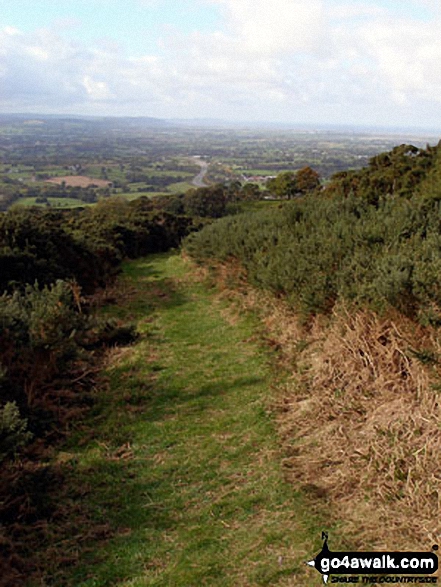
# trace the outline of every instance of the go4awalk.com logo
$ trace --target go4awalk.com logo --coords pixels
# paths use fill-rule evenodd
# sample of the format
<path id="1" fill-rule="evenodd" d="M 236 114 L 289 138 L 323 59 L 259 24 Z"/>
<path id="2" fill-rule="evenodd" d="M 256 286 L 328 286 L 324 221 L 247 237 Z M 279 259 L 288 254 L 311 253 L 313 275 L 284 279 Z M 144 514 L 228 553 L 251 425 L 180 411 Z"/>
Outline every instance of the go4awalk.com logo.
<path id="1" fill-rule="evenodd" d="M 329 550 L 327 533 L 322 533 L 323 546 L 321 552 L 312 560 L 306 563 L 321 573 L 324 584 L 328 583 L 331 576 L 331 583 L 350 584 L 358 583 L 367 584 L 437 584 L 437 577 L 432 575 L 438 571 L 438 558 L 435 553 L 438 549 L 437 545 L 433 546 L 431 552 L 333 552 Z"/>

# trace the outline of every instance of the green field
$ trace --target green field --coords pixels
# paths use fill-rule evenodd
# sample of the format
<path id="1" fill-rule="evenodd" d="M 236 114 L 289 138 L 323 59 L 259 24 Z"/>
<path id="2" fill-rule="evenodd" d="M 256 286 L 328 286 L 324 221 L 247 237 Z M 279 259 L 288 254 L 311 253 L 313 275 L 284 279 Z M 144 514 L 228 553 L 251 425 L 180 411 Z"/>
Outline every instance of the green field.
<path id="1" fill-rule="evenodd" d="M 269 169 L 243 169 L 239 170 L 235 170 L 238 174 L 247 176 L 251 175 L 262 176 L 272 176 L 276 175 L 280 172 L 279 170 L 277 171 Z M 288 167 L 287 169 L 281 171 L 286 171 L 292 170 L 292 167 Z"/>
<path id="2" fill-rule="evenodd" d="M 178 182 L 180 183 L 170 184 L 168 187 L 168 191 L 175 194 L 183 193 L 195 187 L 190 183 L 188 182 Z"/>
<path id="3" fill-rule="evenodd" d="M 70 198 L 53 198 L 49 197 L 47 199 L 51 207 L 62 208 L 68 208 L 83 207 L 91 205 L 76 199 Z M 23 206 L 27 206 L 48 207 L 43 203 L 36 203 L 36 197 L 27 197 L 25 198 L 20 198 L 14 203 L 12 207 Z"/>

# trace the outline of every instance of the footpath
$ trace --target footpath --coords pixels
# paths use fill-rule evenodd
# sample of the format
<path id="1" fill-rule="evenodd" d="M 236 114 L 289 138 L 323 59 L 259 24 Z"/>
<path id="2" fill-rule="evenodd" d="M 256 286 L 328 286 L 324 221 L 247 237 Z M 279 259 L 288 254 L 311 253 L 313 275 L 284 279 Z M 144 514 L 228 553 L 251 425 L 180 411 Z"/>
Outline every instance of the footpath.
<path id="1" fill-rule="evenodd" d="M 270 412 L 272 374 L 268 356 L 257 335 L 257 321 L 221 299 L 215 289 L 195 277 L 190 265 L 176 254 L 165 254 L 127 263 L 119 283 L 119 304 L 107 307 L 106 313 L 135 322 L 140 336 L 134 345 L 114 350 L 106 368 L 107 387 L 92 414 L 90 439 L 79 438 L 68 450 L 74 468 L 71 482 L 85 486 L 83 499 L 93 523 L 106 528 L 105 537 L 86 543 L 71 574 L 63 577 L 62 585 L 89 587 L 117 585 L 121 587 L 168 586 L 197 587 L 316 586 L 321 583 L 320 575 L 304 563 L 320 550 L 320 527 L 309 517 L 301 497 L 284 478 L 274 419 Z"/>

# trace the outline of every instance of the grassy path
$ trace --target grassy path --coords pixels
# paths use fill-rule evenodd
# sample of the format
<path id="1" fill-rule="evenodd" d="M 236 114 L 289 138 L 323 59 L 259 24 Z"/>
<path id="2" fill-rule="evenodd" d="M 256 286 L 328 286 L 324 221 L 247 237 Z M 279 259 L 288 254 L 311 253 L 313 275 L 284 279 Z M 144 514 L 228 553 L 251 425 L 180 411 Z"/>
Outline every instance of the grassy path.
<path id="1" fill-rule="evenodd" d="M 270 374 L 264 350 L 251 340 L 255 325 L 249 316 L 233 320 L 226 307 L 205 284 L 191 281 L 185 263 L 177 255 L 160 255 L 128 264 L 122 280 L 132 295 L 123 307 L 113 307 L 109 311 L 136 321 L 141 336 L 135 345 L 115 352 L 108 367 L 109 391 L 94 410 L 92 428 L 87 442 L 80 438 L 67 451 L 75 465 L 76 483 L 84 484 L 84 492 L 93 520 L 111 530 L 109 538 L 95 543 L 81 555 L 81 564 L 62 584 L 86 587 L 116 585 L 123 587 L 162 586 L 312 586 L 320 584 L 320 576 L 303 563 L 318 549 L 319 528 L 305 517 L 301 497 L 284 481 L 273 422 L 268 413 Z"/>

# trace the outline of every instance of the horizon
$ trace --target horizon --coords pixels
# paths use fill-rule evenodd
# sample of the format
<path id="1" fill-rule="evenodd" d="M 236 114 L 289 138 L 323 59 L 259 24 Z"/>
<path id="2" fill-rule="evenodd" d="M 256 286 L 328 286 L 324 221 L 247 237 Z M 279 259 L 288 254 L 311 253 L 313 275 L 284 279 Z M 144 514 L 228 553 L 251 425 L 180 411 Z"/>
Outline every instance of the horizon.
<path id="1" fill-rule="evenodd" d="M 35 119 L 96 121 L 116 120 L 148 121 L 152 123 L 152 128 L 160 128 L 173 127 L 207 131 L 219 129 L 228 130 L 239 130 L 282 131 L 297 133 L 307 132 L 305 133 L 356 134 L 384 134 L 388 136 L 408 136 L 435 138 L 439 135 L 441 141 L 441 127 L 394 126 L 390 125 L 331 123 L 299 122 L 260 120 L 236 120 L 201 118 L 160 118 L 142 115 L 131 115 L 109 114 L 105 115 L 93 114 L 80 114 L 72 112 L 60 113 L 20 112 L 0 112 L 0 119 L 17 117 L 26 121 Z"/>
<path id="2" fill-rule="evenodd" d="M 0 110 L 9 114 L 38 112 L 60 116 L 149 117 L 163 119 L 212 119 L 237 124 L 338 125 L 367 127 L 441 129 L 441 40 L 438 33 L 441 22 L 441 6 L 436 0 L 404 0 L 398 4 L 388 0 L 276 0 L 270 4 L 263 0 L 90 0 L 65 0 L 61 2 L 18 0 L 13 3 L 0 0 Z"/>

